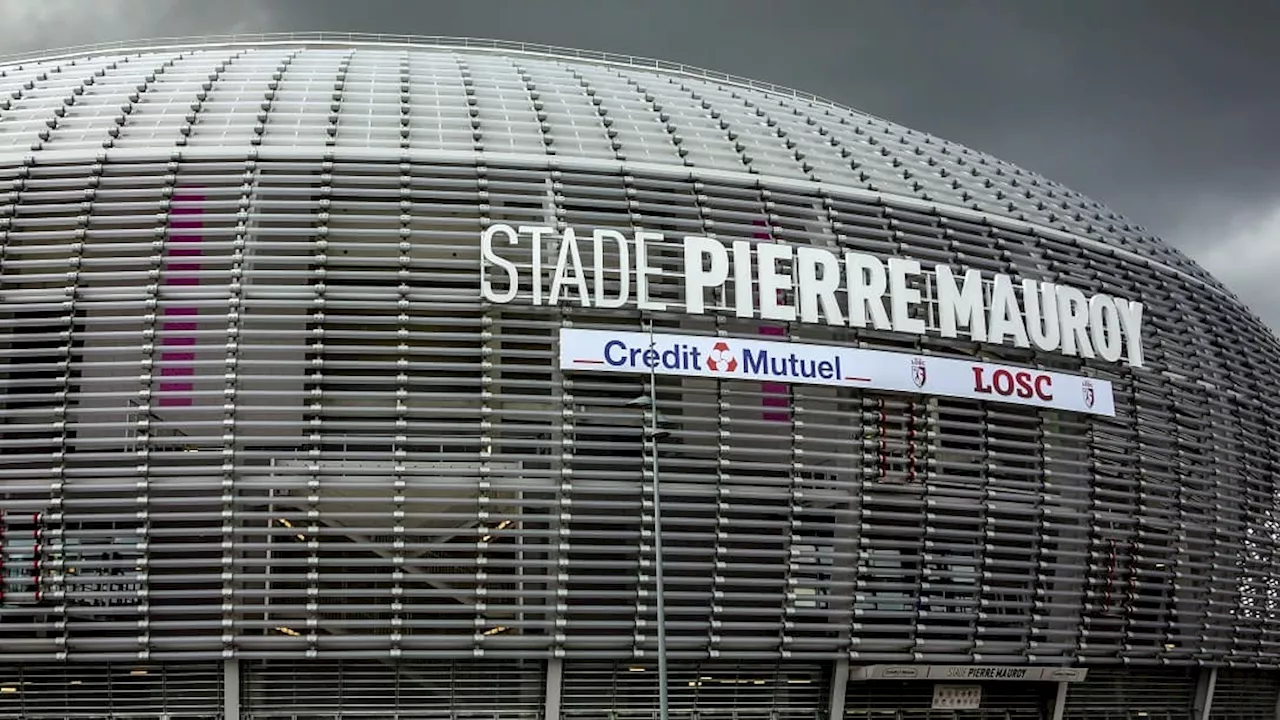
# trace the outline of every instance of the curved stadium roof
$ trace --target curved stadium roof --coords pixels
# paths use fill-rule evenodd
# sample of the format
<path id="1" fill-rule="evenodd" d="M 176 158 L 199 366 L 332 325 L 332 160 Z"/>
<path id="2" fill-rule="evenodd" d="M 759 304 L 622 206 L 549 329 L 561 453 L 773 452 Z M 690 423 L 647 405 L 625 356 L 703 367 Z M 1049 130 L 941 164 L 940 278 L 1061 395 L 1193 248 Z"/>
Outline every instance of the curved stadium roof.
<path id="1" fill-rule="evenodd" d="M 0 163 L 16 155 L 51 162 L 109 151 L 114 154 L 172 152 L 195 156 L 249 144 L 254 124 L 267 124 L 259 150 L 264 155 L 319 148 L 332 152 L 396 156 L 408 153 L 472 159 L 478 151 L 499 160 L 668 172 L 681 166 L 697 177 L 724 174 L 768 176 L 775 183 L 819 184 L 832 193 L 881 194 L 976 211 L 999 223 L 1005 218 L 1112 245 L 1221 288 L 1202 268 L 1104 206 L 1043 177 L 975 150 L 794 90 L 656 60 L 500 41 L 405 36 L 305 33 L 158 40 L 82 47 L 0 60 Z M 325 136 L 332 115 L 340 128 L 334 137 Z"/>

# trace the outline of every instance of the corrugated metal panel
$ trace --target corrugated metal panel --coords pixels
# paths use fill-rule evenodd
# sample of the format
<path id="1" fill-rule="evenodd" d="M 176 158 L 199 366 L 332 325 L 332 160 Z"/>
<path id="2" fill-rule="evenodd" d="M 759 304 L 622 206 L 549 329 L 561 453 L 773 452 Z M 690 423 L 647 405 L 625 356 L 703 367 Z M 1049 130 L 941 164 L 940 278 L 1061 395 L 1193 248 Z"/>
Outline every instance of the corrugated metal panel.
<path id="1" fill-rule="evenodd" d="M 782 664 L 705 662 L 697 664 L 675 663 L 668 668 L 670 717 L 691 720 L 818 720 L 826 715 L 830 673 L 818 665 L 799 663 Z M 649 720 L 656 717 L 658 690 L 656 669 L 652 663 L 597 663 L 578 662 L 565 664 L 563 679 L 563 717 L 567 720 Z"/>
<path id="2" fill-rule="evenodd" d="M 1215 686 L 1210 716 L 1210 720 L 1274 720 L 1280 698 L 1280 675 L 1275 671 L 1232 669 L 1219 669 Z"/>
<path id="3" fill-rule="evenodd" d="M 175 663 L 171 664 L 138 663 L 98 665 L 80 664 L 0 666 L 0 718 L 31 720 L 97 720 L 104 717 L 122 720 L 160 720 L 165 719 L 222 720 L 222 668 L 216 664 Z"/>
<path id="4" fill-rule="evenodd" d="M 1183 720 L 1191 715 L 1196 689 L 1196 671 L 1190 668 L 1167 670 L 1141 669 L 1136 668 L 1127 670 L 1091 668 L 1084 683 L 1070 683 L 1064 720 L 1125 720 L 1141 717 L 1157 720 Z"/>
<path id="5" fill-rule="evenodd" d="M 86 227 L 74 305 L 45 303 L 44 254 L 62 252 L 61 238 L 35 229 L 8 232 L 0 287 L 9 297 L 0 314 L 10 357 L 3 471 L 10 480 L 5 518 L 42 517 L 38 560 L 30 543 L 7 543 L 16 567 L 40 566 L 40 603 L 4 608 L 15 624 L 54 630 L 1 648 L 17 657 L 54 655 L 56 633 L 95 635 L 71 652 L 220 654 L 229 643 L 246 657 L 303 649 L 330 656 L 473 650 L 619 654 L 632 651 L 637 619 L 651 617 L 651 577 L 638 412 L 626 404 L 645 389 L 635 378 L 563 377 L 553 369 L 554 333 L 567 319 L 537 308 L 485 308 L 475 298 L 475 237 L 482 215 L 456 202 L 485 193 L 491 217 L 531 223 L 549 213 L 575 224 L 590 206 L 594 222 L 631 222 L 625 204 L 607 199 L 646 187 L 653 198 L 630 201 L 650 225 L 695 231 L 679 207 L 712 216 L 743 204 L 731 186 L 616 177 L 578 172 L 337 161 L 320 162 L 186 162 L 175 176 L 162 164 L 109 165 L 80 178 L 81 168 L 35 167 L 23 184 L 30 199 L 61 183 L 165 198 L 175 212 L 155 228 L 182 243 L 154 246 L 141 225 L 117 237 L 95 223 L 154 224 L 152 215 L 113 215 L 104 201 L 83 217 L 49 205 L 48 217 Z M 863 659 L 900 661 L 909 650 L 940 661 L 981 648 L 991 660 L 1021 657 L 1033 640 L 1043 656 L 1073 652 L 1083 611 L 1094 625 L 1087 653 L 1102 653 L 1120 641 L 1158 656 L 1172 617 L 1165 533 L 1116 529 L 1121 542 L 1092 533 L 1080 506 L 1131 518 L 1137 499 L 1102 490 L 1110 475 L 1090 479 L 1087 462 L 1128 450 L 1097 445 L 1108 423 L 1044 411 L 806 387 L 790 388 L 785 409 L 804 424 L 780 434 L 772 390 L 754 382 L 660 379 L 657 391 L 671 434 L 660 449 L 667 482 L 673 653 L 689 658 L 702 647 L 833 657 L 857 612 Z M 757 195 L 754 213 L 800 218 L 816 209 L 804 198 Z M 801 243 L 818 241 L 822 224 L 779 220 L 771 232 Z M 796 327 L 814 341 L 849 341 L 850 331 Z M 756 324 L 722 317 L 713 326 L 726 333 L 755 334 Z M 590 324 L 634 328 L 634 313 L 613 314 Z M 900 338 L 863 332 L 863 345 L 897 348 Z M 710 331 L 712 320 L 681 318 L 686 330 Z M 399 214 L 401 187 L 421 214 Z M 1101 631 L 1114 618 L 1130 629 L 1111 638 Z M 1207 509 L 1183 502 L 1187 522 Z"/>
<path id="6" fill-rule="evenodd" d="M 243 668 L 242 717 L 246 720 L 307 717 L 315 720 L 377 717 L 506 720 L 541 720 L 544 691 L 542 663 L 524 661 L 495 661 L 475 662 L 457 661 L 385 663 L 374 661 L 309 662 L 279 661 L 248 662 Z"/>
<path id="7" fill-rule="evenodd" d="M 931 709 L 935 687 L 934 682 L 900 681 L 854 682 L 849 683 L 846 696 L 845 719 L 850 720 L 1040 720 L 1046 718 L 1055 687 L 1047 683 L 965 683 L 980 685 L 982 692 L 979 709 L 958 710 Z"/>

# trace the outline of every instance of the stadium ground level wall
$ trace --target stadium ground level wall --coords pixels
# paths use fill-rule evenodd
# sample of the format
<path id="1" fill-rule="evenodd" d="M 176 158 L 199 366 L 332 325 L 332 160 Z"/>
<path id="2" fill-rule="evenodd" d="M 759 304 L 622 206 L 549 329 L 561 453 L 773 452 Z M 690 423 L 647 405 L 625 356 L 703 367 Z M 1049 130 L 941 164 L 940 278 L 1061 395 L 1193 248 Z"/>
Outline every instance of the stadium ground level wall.
<path id="1" fill-rule="evenodd" d="M 203 663 L 23 665 L 1 668 L 0 718 L 157 718 L 337 720 L 360 717 L 439 718 L 482 718 L 494 720 L 647 719 L 657 717 L 656 671 L 651 663 L 556 660 L 405 661 L 280 659 Z M 740 663 L 717 661 L 670 664 L 670 715 L 674 718 L 741 720 L 1075 720 L 1147 718 L 1151 720 L 1269 720 L 1279 717 L 1280 671 L 1218 668 L 1090 668 L 1082 681 L 956 681 L 865 679 L 867 667 L 842 663 Z M 933 708 L 937 684 L 980 693 L 979 708 L 948 709 Z"/>

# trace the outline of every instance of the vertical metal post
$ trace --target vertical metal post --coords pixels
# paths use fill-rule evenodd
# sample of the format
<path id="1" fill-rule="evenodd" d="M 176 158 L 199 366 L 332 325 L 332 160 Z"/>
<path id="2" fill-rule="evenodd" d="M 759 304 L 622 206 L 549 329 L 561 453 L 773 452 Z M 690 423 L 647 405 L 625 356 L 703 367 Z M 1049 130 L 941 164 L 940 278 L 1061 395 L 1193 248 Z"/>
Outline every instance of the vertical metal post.
<path id="1" fill-rule="evenodd" d="M 1198 676 L 1195 696 L 1193 704 L 1193 716 L 1195 720 L 1209 720 L 1212 710 L 1213 698 L 1216 688 L 1218 668 L 1201 668 Z"/>
<path id="2" fill-rule="evenodd" d="M 241 717 L 240 676 L 240 669 L 239 660 L 232 658 L 223 661 L 223 712 L 222 717 L 226 720 L 237 720 Z"/>
<path id="3" fill-rule="evenodd" d="M 662 535 L 660 480 L 658 444 L 658 412 L 656 394 L 656 363 L 650 363 L 650 409 L 649 436 L 652 470 L 652 496 L 653 508 L 655 599 L 658 651 L 659 720 L 668 720 L 668 680 L 665 611 L 664 566 Z M 654 334 L 653 318 L 649 317 L 649 350 L 656 353 L 656 342 Z"/>
<path id="4" fill-rule="evenodd" d="M 1280 696 L 1277 696 L 1276 699 L 1274 716 L 1276 720 L 1280 720 Z"/>
<path id="5" fill-rule="evenodd" d="M 268 493 L 269 500 L 265 542 L 266 547 L 265 554 L 266 566 L 264 570 L 264 582 L 263 611 L 264 621 L 270 623 L 272 616 L 271 612 L 272 594 L 272 579 L 274 575 L 274 552 L 273 547 L 274 543 L 275 525 L 280 524 L 276 512 L 277 508 L 274 502 L 275 488 L 269 488 Z M 271 464 L 274 474 L 275 458 L 271 458 Z M 269 624 L 268 628 L 275 627 Z"/>
<path id="6" fill-rule="evenodd" d="M 1069 686 L 1069 682 L 1057 682 L 1056 693 L 1051 715 L 1051 720 L 1062 720 L 1064 716 Z"/>
<path id="7" fill-rule="evenodd" d="M 836 660 L 832 669 L 829 699 L 828 720 L 843 720 L 846 701 L 847 686 L 849 681 L 850 667 L 848 657 L 842 657 Z"/>
<path id="8" fill-rule="evenodd" d="M 560 720 L 562 712 L 562 693 L 563 659 L 554 657 L 548 660 L 545 681 L 545 696 L 543 720 Z"/>

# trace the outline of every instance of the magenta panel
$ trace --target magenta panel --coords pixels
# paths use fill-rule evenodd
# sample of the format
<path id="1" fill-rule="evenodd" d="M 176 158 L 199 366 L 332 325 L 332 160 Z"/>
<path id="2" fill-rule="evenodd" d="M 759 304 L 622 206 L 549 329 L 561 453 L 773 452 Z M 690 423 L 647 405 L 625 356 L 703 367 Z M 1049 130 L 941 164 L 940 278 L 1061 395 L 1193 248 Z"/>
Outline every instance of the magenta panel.
<path id="1" fill-rule="evenodd" d="M 790 388 L 784 383 L 762 383 L 762 389 L 763 395 L 762 404 L 765 409 L 762 418 L 769 421 L 790 422 L 790 413 L 791 405 Z M 786 335 L 786 326 L 772 325 L 763 325 L 757 330 L 761 336 L 781 337 Z M 772 237 L 763 229 L 752 236 L 759 241 L 771 243 Z M 766 224 L 758 219 L 754 224 L 763 228 Z"/>
<path id="2" fill-rule="evenodd" d="M 186 407 L 193 405 L 193 396 L 196 354 L 192 349 L 196 346 L 199 309 L 193 306 L 168 306 L 162 311 L 160 333 L 160 377 L 158 403 L 160 407 Z M 164 258 L 161 287 L 189 287 L 199 285 L 203 236 L 202 204 L 205 197 L 198 192 L 180 191 L 174 194 L 174 207 L 170 219 L 170 233 Z"/>

